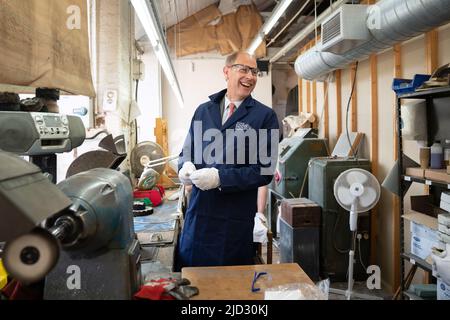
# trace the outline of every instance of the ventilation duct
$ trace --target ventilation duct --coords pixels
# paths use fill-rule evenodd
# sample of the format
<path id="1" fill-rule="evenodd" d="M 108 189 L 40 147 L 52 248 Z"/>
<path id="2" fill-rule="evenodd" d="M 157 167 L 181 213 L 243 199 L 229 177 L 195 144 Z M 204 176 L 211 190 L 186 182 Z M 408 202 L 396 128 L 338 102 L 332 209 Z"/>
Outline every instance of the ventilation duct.
<path id="1" fill-rule="evenodd" d="M 308 80 L 323 80 L 328 73 L 334 70 L 343 68 L 352 62 L 358 60 L 362 60 L 374 53 L 379 52 L 396 44 L 412 38 L 449 22 L 450 20 L 450 0 L 383 0 L 378 3 L 369 7 L 367 11 L 367 24 L 370 30 L 371 36 L 371 40 L 341 55 L 334 54 L 329 52 L 322 52 L 320 42 L 315 46 L 297 58 L 295 65 L 295 70 L 299 77 Z"/>

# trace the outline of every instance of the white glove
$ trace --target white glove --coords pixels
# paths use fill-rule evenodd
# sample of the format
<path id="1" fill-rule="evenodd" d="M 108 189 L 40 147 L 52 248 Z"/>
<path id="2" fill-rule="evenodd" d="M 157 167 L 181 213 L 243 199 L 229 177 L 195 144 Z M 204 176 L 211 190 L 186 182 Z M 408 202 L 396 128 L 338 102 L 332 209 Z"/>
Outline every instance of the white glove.
<path id="1" fill-rule="evenodd" d="M 214 189 L 220 186 L 220 180 L 219 173 L 218 169 L 214 168 L 205 168 L 203 169 L 197 170 L 190 175 L 190 178 L 193 184 L 198 188 L 204 191 Z"/>
<path id="2" fill-rule="evenodd" d="M 192 185 L 191 179 L 190 176 L 196 169 L 195 165 L 191 162 L 185 162 L 179 172 L 179 178 L 182 184 L 187 185 Z"/>
<path id="3" fill-rule="evenodd" d="M 267 227 L 267 221 L 264 215 L 264 214 L 257 212 L 254 219 L 255 225 L 254 223 L 253 238 L 253 242 L 257 242 L 259 243 L 266 244 L 268 240 L 267 237 L 268 228 Z"/>

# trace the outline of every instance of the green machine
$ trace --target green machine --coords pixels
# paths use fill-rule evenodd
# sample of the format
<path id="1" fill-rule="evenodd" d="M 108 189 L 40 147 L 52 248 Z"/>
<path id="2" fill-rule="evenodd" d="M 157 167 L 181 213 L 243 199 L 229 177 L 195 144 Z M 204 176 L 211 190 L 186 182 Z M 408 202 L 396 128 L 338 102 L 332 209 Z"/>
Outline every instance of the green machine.
<path id="1" fill-rule="evenodd" d="M 276 230 L 277 216 L 273 207 L 276 203 L 276 199 L 291 198 L 296 198 L 308 195 L 308 183 L 307 174 L 308 164 L 311 158 L 328 156 L 327 139 L 317 139 L 317 129 L 305 128 L 307 129 L 298 129 L 292 137 L 283 139 L 279 145 L 279 152 L 277 168 L 274 178 L 270 186 L 269 209 L 269 221 L 271 221 L 271 230 L 274 236 L 277 237 Z M 300 193 L 303 187 L 303 191 L 300 195 Z"/>
<path id="2" fill-rule="evenodd" d="M 335 198 L 333 190 L 335 181 L 340 174 L 345 171 L 352 168 L 360 168 L 370 172 L 371 168 L 370 161 L 361 159 L 331 158 L 319 158 L 311 160 L 309 171 L 309 187 L 308 198 L 322 207 L 322 213 L 320 239 L 320 272 L 323 279 L 328 277 L 333 281 L 346 281 L 348 266 L 348 253 L 351 243 L 351 234 L 349 226 L 349 212 L 345 211 L 338 203 Z M 365 268 L 369 266 L 370 252 L 370 217 L 368 213 L 360 213 L 358 219 L 358 235 L 356 244 L 354 274 L 355 280 L 359 281 L 367 279 L 367 274 Z"/>

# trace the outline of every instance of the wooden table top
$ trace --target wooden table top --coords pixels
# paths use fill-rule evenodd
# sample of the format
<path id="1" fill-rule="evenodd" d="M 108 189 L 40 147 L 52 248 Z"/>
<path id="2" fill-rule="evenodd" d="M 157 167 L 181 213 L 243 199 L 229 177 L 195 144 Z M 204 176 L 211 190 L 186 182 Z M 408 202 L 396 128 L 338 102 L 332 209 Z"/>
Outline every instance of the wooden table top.
<path id="1" fill-rule="evenodd" d="M 264 300 L 264 289 L 292 283 L 305 283 L 315 285 L 298 264 L 294 263 L 288 264 L 270 264 L 239 266 L 213 267 L 187 267 L 182 269 L 182 277 L 190 280 L 192 285 L 197 287 L 200 291 L 199 295 L 190 298 L 194 300 Z M 255 285 L 256 288 L 262 288 L 257 292 L 252 292 L 252 283 L 255 272 L 266 272 L 269 274 L 263 276 L 258 279 Z"/>

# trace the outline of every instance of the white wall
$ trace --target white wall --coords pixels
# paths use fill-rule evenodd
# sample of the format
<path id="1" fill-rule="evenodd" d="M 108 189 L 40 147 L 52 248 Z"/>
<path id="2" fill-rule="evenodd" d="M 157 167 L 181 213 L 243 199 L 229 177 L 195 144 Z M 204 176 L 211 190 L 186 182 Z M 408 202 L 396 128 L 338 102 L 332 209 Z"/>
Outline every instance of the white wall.
<path id="1" fill-rule="evenodd" d="M 117 106 L 116 111 L 107 113 L 105 120 L 107 129 L 114 137 L 123 134 L 125 124 L 119 114 L 120 109 L 124 110 L 128 110 L 131 100 L 132 90 L 131 67 L 132 51 L 130 47 L 134 32 L 131 28 L 131 13 L 130 3 L 119 0 L 100 0 L 98 3 L 98 36 L 97 34 L 98 82 L 96 85 L 97 103 L 103 112 L 103 99 L 104 95 L 107 90 L 113 90 L 117 91 Z"/>
<path id="2" fill-rule="evenodd" d="M 161 70 L 157 58 L 152 49 L 149 43 L 143 43 L 145 52 L 141 57 L 142 62 L 143 60 L 145 70 L 144 73 L 144 79 L 139 82 L 138 97 L 138 104 L 141 115 L 137 118 L 138 126 L 138 142 L 147 141 L 156 141 L 154 130 L 156 123 L 155 119 L 162 117 L 161 84 Z"/>
<path id="3" fill-rule="evenodd" d="M 174 60 L 174 67 L 181 89 L 184 100 L 184 108 L 180 107 L 172 90 L 165 77 L 163 77 L 162 89 L 163 117 L 168 121 L 169 143 L 170 154 L 178 154 L 181 150 L 185 138 L 194 112 L 199 105 L 209 100 L 209 96 L 227 87 L 222 71 L 226 57 L 213 57 L 203 59 L 195 58 Z M 262 103 L 271 107 L 272 103 L 272 81 L 271 74 L 259 78 L 255 89 L 253 93 L 253 97 Z"/>

